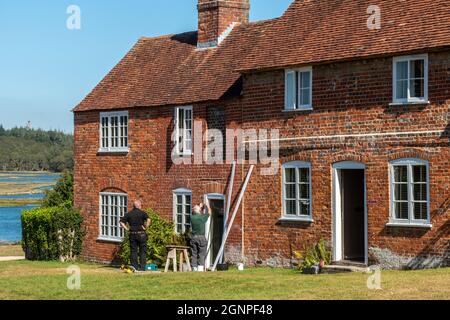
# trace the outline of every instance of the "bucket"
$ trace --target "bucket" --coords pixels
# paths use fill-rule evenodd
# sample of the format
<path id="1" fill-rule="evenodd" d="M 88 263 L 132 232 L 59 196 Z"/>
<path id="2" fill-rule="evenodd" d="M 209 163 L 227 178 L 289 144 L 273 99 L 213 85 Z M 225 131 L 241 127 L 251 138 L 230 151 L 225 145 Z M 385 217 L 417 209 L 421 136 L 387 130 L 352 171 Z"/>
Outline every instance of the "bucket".
<path id="1" fill-rule="evenodd" d="M 238 263 L 237 265 L 237 269 L 240 271 L 244 271 L 244 264 L 242 263 Z"/>
<path id="2" fill-rule="evenodd" d="M 148 264 L 145 269 L 147 270 L 145 271 L 157 271 L 158 269 L 157 265 L 153 264 Z"/>

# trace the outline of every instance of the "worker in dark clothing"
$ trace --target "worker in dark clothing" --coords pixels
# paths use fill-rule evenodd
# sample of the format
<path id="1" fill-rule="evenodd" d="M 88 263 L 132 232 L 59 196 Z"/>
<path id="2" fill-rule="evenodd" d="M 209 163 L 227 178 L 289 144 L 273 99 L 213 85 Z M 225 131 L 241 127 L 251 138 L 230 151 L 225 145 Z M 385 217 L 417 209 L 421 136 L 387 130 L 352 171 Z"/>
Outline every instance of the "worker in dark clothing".
<path id="1" fill-rule="evenodd" d="M 121 226 L 129 232 L 129 236 L 131 256 L 131 265 L 138 271 L 145 271 L 146 263 L 147 246 L 147 242 L 148 238 L 146 232 L 147 229 L 150 225 L 151 221 L 147 213 L 142 210 L 142 203 L 139 201 L 135 201 L 133 206 L 133 210 L 125 214 L 121 219 Z M 139 264 L 138 266 L 138 248 L 139 250 Z"/>
<path id="2" fill-rule="evenodd" d="M 194 271 L 204 271 L 205 261 L 207 250 L 207 240 L 205 236 L 205 226 L 211 214 L 211 209 L 207 201 L 206 205 L 202 204 L 194 206 L 192 215 L 191 220 L 191 225 L 192 237 L 190 242 L 192 253 L 192 265 Z"/>

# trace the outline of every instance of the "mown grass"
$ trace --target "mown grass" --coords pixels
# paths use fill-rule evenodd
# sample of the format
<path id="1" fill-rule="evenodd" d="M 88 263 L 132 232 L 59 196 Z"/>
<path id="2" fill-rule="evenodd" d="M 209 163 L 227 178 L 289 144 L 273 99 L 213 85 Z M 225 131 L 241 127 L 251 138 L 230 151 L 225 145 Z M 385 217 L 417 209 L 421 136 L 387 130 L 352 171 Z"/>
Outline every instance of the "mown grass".
<path id="1" fill-rule="evenodd" d="M 22 247 L 19 245 L 0 245 L 0 257 L 20 256 L 24 256 L 24 253 Z"/>
<path id="2" fill-rule="evenodd" d="M 312 276 L 301 274 L 294 270 L 266 269 L 249 269 L 243 272 L 235 271 L 212 273 L 165 273 L 137 275 L 126 274 L 116 269 L 99 265 L 84 263 L 77 264 L 81 269 L 81 290 L 68 291 L 66 269 L 69 265 L 56 262 L 39 262 L 21 261 L 0 263 L 0 299 L 41 299 L 48 300 L 71 299 L 184 299 L 195 300 L 200 299 L 241 300 L 264 299 L 276 300 L 281 299 L 303 300 L 322 299 L 450 299 L 450 269 L 411 271 L 382 271 L 382 290 L 369 290 L 366 285 L 369 275 L 356 273 Z"/>

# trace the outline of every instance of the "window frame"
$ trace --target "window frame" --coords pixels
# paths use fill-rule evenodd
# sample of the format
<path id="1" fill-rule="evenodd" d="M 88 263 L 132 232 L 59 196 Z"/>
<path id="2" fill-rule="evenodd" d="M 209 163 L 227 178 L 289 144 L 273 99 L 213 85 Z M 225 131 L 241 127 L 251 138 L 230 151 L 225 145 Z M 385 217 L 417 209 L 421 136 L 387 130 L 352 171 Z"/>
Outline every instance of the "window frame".
<path id="1" fill-rule="evenodd" d="M 393 59 L 393 71 L 392 80 L 393 104 L 416 104 L 429 103 L 428 90 L 429 67 L 429 63 L 428 54 L 420 54 L 418 55 L 414 55 L 395 57 Z M 410 62 L 415 60 L 424 60 L 424 96 L 422 99 L 420 98 L 411 97 L 411 73 Z M 403 99 L 397 99 L 397 62 L 408 62 L 407 94 L 407 98 Z"/>
<path id="2" fill-rule="evenodd" d="M 174 190 L 173 191 L 173 213 L 174 231 L 176 234 L 180 234 L 177 229 L 178 222 L 177 218 L 178 214 L 177 207 L 178 204 L 177 199 L 178 195 L 183 197 L 183 202 L 182 207 L 183 205 L 182 222 L 182 233 L 183 233 L 187 232 L 186 227 L 186 217 L 187 213 L 185 211 L 186 201 L 185 197 L 189 195 L 191 200 L 190 203 L 190 207 L 191 209 L 189 213 L 190 217 L 192 217 L 192 191 L 188 189 L 182 188 Z M 188 224 L 191 226 L 191 223 Z"/>
<path id="3" fill-rule="evenodd" d="M 390 220 L 388 224 L 390 226 L 400 226 L 423 227 L 431 227 L 430 208 L 430 177 L 429 162 L 425 160 L 414 158 L 403 158 L 389 162 L 389 174 L 390 196 Z M 426 166 L 426 177 L 427 211 L 427 219 L 414 219 L 414 203 L 418 201 L 413 200 L 414 185 L 412 171 L 413 166 Z M 395 192 L 395 168 L 400 166 L 407 166 L 407 187 L 408 201 L 407 199 L 408 207 L 408 219 L 400 219 L 395 216 L 395 202 L 394 198 Z"/>
<path id="4" fill-rule="evenodd" d="M 284 111 L 288 112 L 293 111 L 306 111 L 313 110 L 312 102 L 313 98 L 313 66 L 307 66 L 307 67 L 288 69 L 285 70 L 285 100 Z M 301 92 L 303 88 L 301 87 L 300 76 L 301 73 L 309 72 L 310 76 L 310 88 L 309 86 L 310 104 L 298 104 L 301 100 Z M 288 74 L 294 73 L 295 77 L 294 78 L 294 88 L 290 88 L 295 91 L 295 97 L 294 108 L 290 107 L 288 103 L 288 92 L 289 88 L 288 83 Z"/>
<path id="5" fill-rule="evenodd" d="M 175 138 L 174 138 L 176 154 L 182 156 L 191 156 L 193 153 L 193 130 L 194 120 L 193 107 L 194 106 L 191 105 L 187 106 L 179 106 L 175 107 L 174 116 Z M 187 149 L 186 146 L 187 139 L 185 139 L 185 135 L 184 133 L 182 142 L 183 146 L 183 151 L 180 151 L 180 144 L 179 139 L 180 135 L 179 120 L 179 111 L 183 109 L 184 117 L 184 121 L 186 121 L 186 112 L 189 111 L 191 112 L 191 120 L 190 118 L 191 124 L 191 149 Z M 188 130 L 185 127 L 184 130 Z"/>
<path id="6" fill-rule="evenodd" d="M 123 214 L 126 214 L 128 211 L 128 194 L 124 193 L 116 192 L 99 192 L 99 233 L 98 240 L 102 241 L 115 242 L 121 242 L 124 240 L 125 232 L 120 223 L 120 218 L 124 215 L 119 214 L 117 224 L 117 229 L 119 236 L 104 235 L 102 228 L 103 227 L 102 220 L 102 208 L 103 204 L 102 199 L 105 195 L 111 199 L 111 197 L 122 197 L 126 199 L 126 205 L 124 208 Z M 111 227 L 111 217 L 112 219 L 111 210 L 111 200 L 109 200 L 108 209 L 108 216 L 107 214 L 109 224 L 106 226 L 109 230 Z"/>
<path id="7" fill-rule="evenodd" d="M 293 161 L 282 164 L 282 216 L 280 220 L 293 221 L 298 221 L 313 222 L 313 208 L 312 201 L 313 203 L 312 190 L 312 166 L 310 162 L 300 161 Z M 285 186 L 286 182 L 286 169 L 294 169 L 308 169 L 309 173 L 309 215 L 303 215 L 299 214 L 295 215 L 286 215 L 286 190 Z M 300 213 L 298 205 L 298 201 L 301 200 L 299 196 L 300 191 L 298 188 L 297 193 L 296 203 L 297 207 L 297 212 Z M 296 180 L 295 184 L 299 185 L 299 180 L 296 172 Z"/>
<path id="8" fill-rule="evenodd" d="M 125 111 L 121 111 L 103 112 L 100 113 L 99 130 L 99 148 L 98 152 L 103 153 L 129 153 L 129 113 L 126 109 Z M 119 133 L 118 139 L 120 144 L 123 144 L 120 142 L 122 138 L 126 138 L 127 141 L 126 146 L 112 147 L 112 138 L 113 140 L 111 119 L 116 117 L 119 119 L 118 127 Z M 107 125 L 108 137 L 107 135 L 108 146 L 104 147 L 103 143 L 104 139 L 103 130 L 104 128 L 103 121 L 106 117 L 108 120 Z M 125 116 L 127 117 L 126 126 L 123 127 L 126 128 L 126 135 L 122 136 L 120 132 L 122 127 L 120 125 L 120 118 Z"/>

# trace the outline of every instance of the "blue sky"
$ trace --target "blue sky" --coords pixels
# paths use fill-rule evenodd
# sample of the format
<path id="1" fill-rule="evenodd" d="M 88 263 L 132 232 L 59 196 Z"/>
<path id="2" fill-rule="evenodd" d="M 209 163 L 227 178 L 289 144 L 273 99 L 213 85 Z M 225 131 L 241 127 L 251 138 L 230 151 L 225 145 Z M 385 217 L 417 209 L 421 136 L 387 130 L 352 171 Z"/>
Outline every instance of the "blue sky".
<path id="1" fill-rule="evenodd" d="M 197 30 L 196 0 L 74 0 L 70 1 L 60 0 L 0 0 L 0 124 L 7 128 L 25 125 L 29 119 L 34 127 L 62 130 L 68 132 L 73 131 L 73 118 L 70 110 L 89 93 L 92 89 L 125 54 L 141 36 L 153 36 Z M 251 21 L 273 18 L 281 15 L 293 0 L 251 0 Z M 81 30 L 70 30 L 66 28 L 66 21 L 69 16 L 66 12 L 69 5 L 78 5 L 81 10 Z"/>

